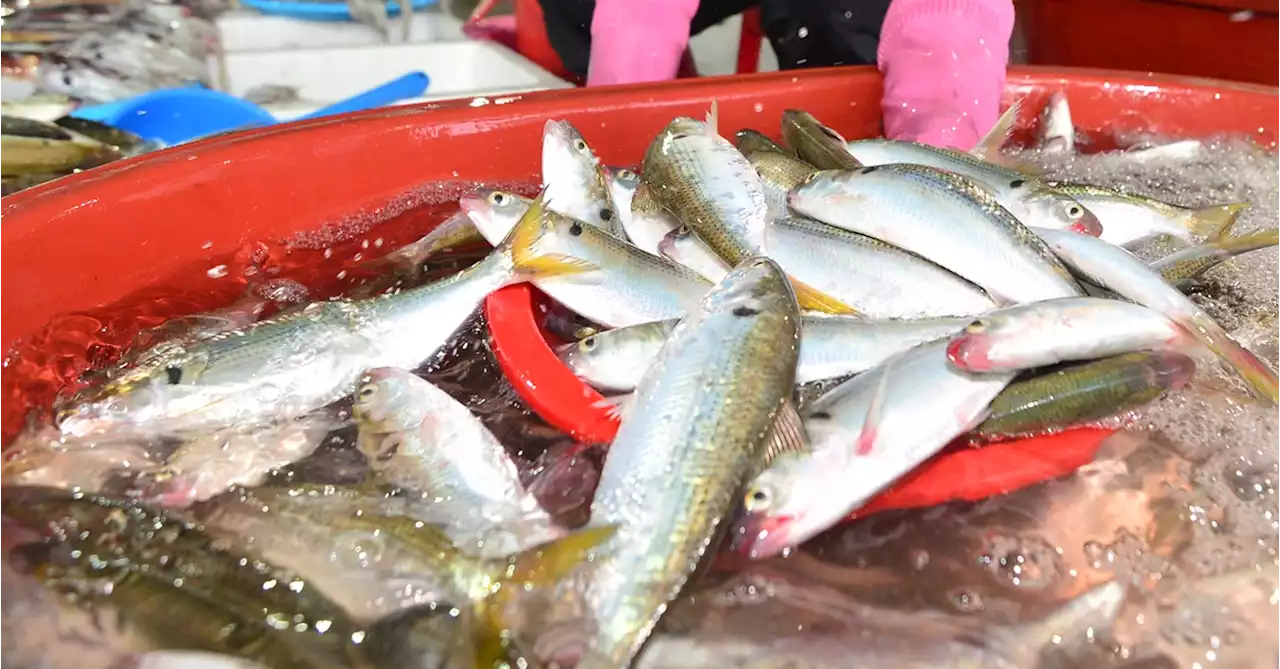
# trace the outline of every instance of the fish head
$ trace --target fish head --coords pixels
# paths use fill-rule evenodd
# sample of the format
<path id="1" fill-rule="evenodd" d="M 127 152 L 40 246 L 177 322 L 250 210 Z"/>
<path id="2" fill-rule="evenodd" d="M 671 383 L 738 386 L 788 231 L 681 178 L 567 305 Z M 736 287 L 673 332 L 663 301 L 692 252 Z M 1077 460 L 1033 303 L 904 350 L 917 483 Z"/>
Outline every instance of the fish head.
<path id="1" fill-rule="evenodd" d="M 579 131 L 566 120 L 548 120 L 544 127 L 542 153 L 542 169 L 543 181 L 549 190 L 547 194 L 548 205 L 563 210 L 567 199 L 573 202 L 588 201 L 609 201 L 605 178 L 597 157 Z"/>
<path id="2" fill-rule="evenodd" d="M 726 275 L 701 301 L 701 311 L 706 315 L 730 313 L 737 317 L 754 317 L 760 314 L 786 314 L 799 315 L 795 294 L 785 273 L 775 261 L 765 256 L 754 256 L 743 261 Z"/>
<path id="3" fill-rule="evenodd" d="M 1018 179 L 1011 182 L 1010 186 L 1015 192 L 1019 211 L 1011 212 L 1027 226 L 1060 230 L 1066 230 L 1095 237 L 1100 236 L 1103 228 L 1095 214 L 1077 200 L 1049 185 L 1029 180 Z"/>
<path id="4" fill-rule="evenodd" d="M 834 450 L 823 449 L 821 444 L 814 444 L 814 451 L 807 453 L 786 453 L 778 456 L 770 466 L 746 486 L 741 503 L 742 509 L 732 535 L 732 550 L 753 559 L 763 559 L 780 554 L 816 536 L 837 523 L 848 513 L 847 495 L 843 493 L 850 485 L 843 462 L 850 449 L 847 444 L 838 444 Z"/>
<path id="5" fill-rule="evenodd" d="M 605 178 L 611 183 L 622 189 L 634 191 L 640 185 L 640 178 L 639 174 L 632 170 L 627 168 L 605 167 L 604 170 Z"/>
<path id="6" fill-rule="evenodd" d="M 807 215 L 821 217 L 825 214 L 838 211 L 846 207 L 857 206 L 857 200 L 843 187 L 851 174 L 871 173 L 875 167 L 849 172 L 834 170 L 822 170 L 814 172 L 788 193 L 787 200 L 788 206 L 800 213 Z"/>
<path id="7" fill-rule="evenodd" d="M 363 375 L 353 400 L 352 414 L 362 433 L 368 432 L 382 434 L 412 429 L 420 425 L 432 407 L 431 399 L 423 390 L 429 383 L 412 373 L 398 368 L 384 367 L 369 370 Z"/>
<path id="8" fill-rule="evenodd" d="M 176 432 L 200 422 L 199 414 L 240 388 L 211 386 L 198 383 L 199 376 L 207 367 L 207 357 L 174 349 L 173 354 L 143 356 L 131 367 L 119 371 L 102 386 L 91 390 L 72 401 L 71 406 L 58 410 L 55 422 L 62 434 L 73 437 L 108 436 L 136 434 L 147 431 Z"/>
<path id="9" fill-rule="evenodd" d="M 528 209 L 528 202 L 523 198 L 510 192 L 491 189 L 479 189 L 459 199 L 460 208 L 487 240 L 491 241 L 504 239 Z"/>
<path id="10" fill-rule="evenodd" d="M 959 333 L 952 337 L 946 348 L 946 355 L 953 365 L 964 371 L 978 373 L 1028 368 L 1027 361 L 1040 357 L 1044 353 L 1045 343 L 1036 333 L 1044 329 L 1045 319 L 1053 317 L 1053 309 L 1041 310 L 1032 305 L 1024 305 L 1003 310 L 991 312 L 973 320 Z"/>

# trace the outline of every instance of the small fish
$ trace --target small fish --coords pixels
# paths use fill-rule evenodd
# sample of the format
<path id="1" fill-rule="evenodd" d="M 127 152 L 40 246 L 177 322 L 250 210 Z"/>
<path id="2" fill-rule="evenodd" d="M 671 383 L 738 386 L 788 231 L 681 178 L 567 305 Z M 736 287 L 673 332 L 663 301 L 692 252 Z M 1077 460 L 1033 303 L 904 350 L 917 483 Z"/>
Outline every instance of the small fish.
<path id="1" fill-rule="evenodd" d="M 469 410 L 445 392 L 411 372 L 392 368 L 368 370 L 356 394 L 352 412 L 359 428 L 358 448 L 384 480 L 434 503 L 442 503 L 489 525 L 517 520 L 549 522 L 535 498 L 522 485 L 516 465 L 503 446 Z"/>
<path id="2" fill-rule="evenodd" d="M 1090 297 L 1049 300 L 1018 305 L 985 314 L 974 321 L 952 340 L 947 349 L 948 358 L 960 369 L 976 373 L 995 371 L 1019 371 L 1065 362 L 1086 360 L 1144 350 L 1179 348 L 1187 344 L 1186 332 L 1157 311 L 1140 305 L 1122 301 Z"/>
<path id="3" fill-rule="evenodd" d="M 695 569 L 714 553 L 728 516 L 747 477 L 767 461 L 768 435 L 791 392 L 796 367 L 799 312 L 795 296 L 779 266 L 765 258 L 754 258 L 737 267 L 705 297 L 699 308 L 682 320 L 636 392 L 636 400 L 611 445 L 591 508 L 591 523 L 617 524 L 619 532 L 604 546 L 588 577 L 584 600 L 597 627 L 577 667 L 584 669 L 628 667 L 670 602 L 679 594 Z"/>
<path id="4" fill-rule="evenodd" d="M 354 301 L 339 300 L 314 303 L 305 308 L 185 346 L 176 347 L 137 366 L 122 368 L 103 386 L 90 389 L 74 405 L 59 412 L 58 426 L 65 435 L 122 434 L 181 435 L 227 428 L 288 421 L 353 393 L 364 370 L 377 367 L 415 368 L 438 351 L 490 293 L 503 286 L 549 275 L 588 271 L 586 263 L 538 254 L 537 248 L 544 233 L 542 200 L 538 200 L 499 248 L 467 270 L 433 283 L 395 294 Z"/>
<path id="5" fill-rule="evenodd" d="M 1280 389 L 1276 374 L 1267 364 L 1235 341 L 1201 308 L 1164 280 L 1160 275 L 1124 249 L 1096 239 L 1053 231 L 1037 230 L 1057 255 L 1070 265 L 1074 271 L 1090 282 L 1158 312 L 1179 325 L 1226 362 L 1244 379 L 1255 395 L 1275 403 L 1280 400 Z M 1070 237 L 1080 237 L 1083 242 Z"/>
<path id="6" fill-rule="evenodd" d="M 680 225 L 667 233 L 659 243 L 657 248 L 659 255 L 690 269 L 708 281 L 719 282 L 731 269 L 720 256 L 686 226 Z"/>
<path id="7" fill-rule="evenodd" d="M 0 134 L 11 136 L 62 141 L 72 141 L 74 136 L 66 130 L 53 123 L 36 120 L 24 117 L 4 115 L 0 117 Z"/>
<path id="8" fill-rule="evenodd" d="M 991 194 L 959 175 L 920 165 L 893 164 L 850 171 L 823 171 L 792 192 L 788 202 L 795 212 L 850 231 L 872 237 L 916 254 L 979 286 L 1001 305 L 1084 294 L 1082 289 L 1040 238 L 996 202 Z"/>
<path id="9" fill-rule="evenodd" d="M 753 153 L 767 151 L 793 155 L 794 153 L 783 147 L 756 130 L 750 129 L 743 129 L 735 132 L 734 145 L 743 154 L 748 156 Z"/>
<path id="10" fill-rule="evenodd" d="M 871 616 L 855 630 L 842 633 L 808 632 L 802 634 L 763 639 L 758 635 L 720 631 L 690 635 L 658 634 L 635 664 L 636 669 L 716 669 L 735 667 L 758 669 L 787 668 L 860 669 L 867 667 L 892 667 L 902 669 L 1025 669 L 1040 666 L 1041 655 L 1050 649 L 1074 652 L 1093 639 L 1094 635 L 1111 627 L 1126 599 L 1125 586 L 1116 580 L 1087 590 L 1040 620 L 1011 626 L 964 627 L 960 622 L 941 626 L 929 618 L 886 624 L 886 614 Z"/>
<path id="11" fill-rule="evenodd" d="M 889 357 L 914 346 L 948 336 L 961 330 L 970 320 L 965 318 L 875 321 L 856 317 L 814 314 L 802 316 L 796 384 L 844 377 L 871 369 Z M 670 320 L 643 324 L 601 332 L 557 348 L 557 355 L 575 374 L 593 387 L 606 392 L 623 393 L 634 390 L 659 353 L 678 321 Z"/>
<path id="12" fill-rule="evenodd" d="M 995 308 L 995 302 L 977 286 L 919 256 L 874 238 L 801 217 L 790 216 L 775 220 L 765 234 L 772 257 L 795 277 L 857 309 L 860 314 L 870 319 L 905 319 L 976 315 Z"/>
<path id="13" fill-rule="evenodd" d="M 194 503 L 210 499 L 234 486 L 253 486 L 263 484 L 273 472 L 313 454 L 338 421 L 332 416 L 320 411 L 277 425 L 230 428 L 199 435 L 185 442 L 166 458 L 162 466 L 139 477 L 135 485 L 141 498 L 167 508 L 184 508 Z"/>
<path id="14" fill-rule="evenodd" d="M 631 210 L 630 218 L 626 222 L 626 232 L 631 242 L 639 248 L 654 255 L 660 255 L 659 246 L 664 237 L 681 225 L 678 219 L 654 196 L 652 188 L 642 181 L 637 187 L 630 202 Z"/>
<path id="15" fill-rule="evenodd" d="M 1174 352 L 1137 352 L 1076 364 L 1011 383 L 992 402 L 989 416 L 973 430 L 975 435 L 985 438 L 998 438 L 1055 431 L 1126 412 L 1151 402 L 1165 393 L 1183 388 L 1195 372 L 1195 363 L 1190 357 Z"/>
<path id="16" fill-rule="evenodd" d="M 575 219 L 548 210 L 542 215 L 535 252 L 592 268 L 579 276 L 534 281 L 535 285 L 569 309 L 593 322 L 609 327 L 619 327 L 669 318 L 678 318 L 696 305 L 712 284 L 693 271 L 664 258 L 646 253 L 633 245 L 606 234 Z M 460 204 L 482 231 L 502 229 L 528 212 L 524 199 L 510 194 L 494 192 L 485 197 L 464 197 Z"/>
<path id="17" fill-rule="evenodd" d="M 769 213 L 760 176 L 745 157 L 717 132 L 717 109 L 714 103 L 705 123 L 686 117 L 679 117 L 668 124 L 649 146 L 643 162 L 642 176 L 662 203 L 728 265 L 735 266 L 750 257 L 768 255 L 763 234 L 769 222 Z M 803 309 L 828 313 L 852 313 L 852 308 L 806 285 L 792 282 Z"/>
<path id="18" fill-rule="evenodd" d="M 607 181 L 596 156 L 576 128 L 566 121 L 548 120 L 544 127 L 542 150 L 542 177 L 546 189 L 548 206 L 555 211 L 590 224 L 620 239 L 626 239 Z"/>
<path id="19" fill-rule="evenodd" d="M 800 159 L 817 169 L 826 170 L 852 170 L 863 166 L 847 149 L 847 142 L 839 133 L 824 125 L 807 112 L 796 110 L 785 110 L 782 115 L 782 135 L 787 145 L 793 149 Z"/>
<path id="20" fill-rule="evenodd" d="M 1149 267 L 1159 273 L 1165 281 L 1174 286 L 1183 289 L 1190 283 L 1218 265 L 1239 255 L 1253 251 L 1276 246 L 1280 241 L 1280 232 L 1275 228 L 1244 235 L 1212 240 L 1200 245 L 1181 250 L 1154 262 Z"/>
<path id="21" fill-rule="evenodd" d="M 441 223 L 425 236 L 386 255 L 379 262 L 389 265 L 392 272 L 405 278 L 416 279 L 421 275 L 425 260 L 443 251 L 480 244 L 488 241 L 464 212 L 458 212 Z M 500 244 L 506 234 L 495 237 L 495 245 Z"/>
<path id="22" fill-rule="evenodd" d="M 1116 246 L 1128 246 L 1163 235 L 1171 235 L 1189 243 L 1196 243 L 1199 238 L 1211 238 L 1233 225 L 1236 218 L 1248 205 L 1243 203 L 1210 206 L 1199 208 L 1184 208 L 1132 193 L 1084 184 L 1063 183 L 1054 185 L 1056 189 L 1074 198 L 1096 215 L 1102 224 L 1101 239 Z"/>
<path id="23" fill-rule="evenodd" d="M 951 172 L 971 180 L 992 193 L 996 201 L 1024 225 L 1073 231 L 1093 236 L 1101 235 L 1106 228 L 1087 207 L 1068 194 L 1032 175 L 995 164 L 969 154 L 912 142 L 882 139 L 869 139 L 850 142 L 847 149 L 865 165 L 872 166 L 905 163 L 921 165 Z"/>
<path id="24" fill-rule="evenodd" d="M 820 170 L 799 159 L 783 153 L 769 151 L 747 154 L 748 159 L 760 175 L 763 182 L 771 220 L 776 221 L 791 214 L 786 200 L 789 192 L 802 184 Z"/>
<path id="25" fill-rule="evenodd" d="M 66 172 L 76 169 L 88 169 L 118 159 L 122 156 L 111 147 L 103 145 L 92 145 L 81 142 L 19 136 L 5 134 L 0 137 L 0 174 L 6 177 Z"/>
<path id="26" fill-rule="evenodd" d="M 946 358 L 946 340 L 920 345 L 888 358 L 875 368 L 842 383 L 806 407 L 802 415 L 813 451 L 780 456 L 748 486 L 743 498 L 744 515 L 740 522 L 741 548 L 754 559 L 767 558 L 797 546 L 839 522 L 873 496 L 927 460 L 957 437 L 984 421 L 988 405 L 1014 377 L 1013 371 L 974 375 L 955 369 Z"/>
<path id="27" fill-rule="evenodd" d="M 0 103 L 0 111 L 4 116 L 21 117 L 50 123 L 70 113 L 77 106 L 65 96 L 53 95 L 36 95 L 17 100 L 6 100 Z"/>
<path id="28" fill-rule="evenodd" d="M 1069 105 L 1065 91 L 1060 89 L 1054 91 L 1050 96 L 1042 113 L 1040 128 L 1040 148 L 1047 153 L 1064 154 L 1074 153 L 1075 149 L 1075 132 Z"/>
<path id="29" fill-rule="evenodd" d="M 103 443 L 65 438 L 55 428 L 44 426 L 24 431 L 6 447 L 3 463 L 3 485 L 40 486 L 92 492 L 102 491 L 112 480 L 136 472 L 152 471 L 162 465 L 158 454 L 162 445 L 141 440 L 108 441 Z"/>
<path id="30" fill-rule="evenodd" d="M 70 116 L 64 116 L 52 122 L 61 127 L 104 144 L 118 149 L 128 155 L 136 155 L 132 152 L 146 144 L 146 140 L 132 133 L 96 121 Z"/>
<path id="31" fill-rule="evenodd" d="M 611 196 L 620 225 L 628 240 L 634 242 L 630 237 L 632 206 L 632 200 L 640 183 L 640 176 L 631 169 L 607 166 L 603 166 L 602 171 Z"/>

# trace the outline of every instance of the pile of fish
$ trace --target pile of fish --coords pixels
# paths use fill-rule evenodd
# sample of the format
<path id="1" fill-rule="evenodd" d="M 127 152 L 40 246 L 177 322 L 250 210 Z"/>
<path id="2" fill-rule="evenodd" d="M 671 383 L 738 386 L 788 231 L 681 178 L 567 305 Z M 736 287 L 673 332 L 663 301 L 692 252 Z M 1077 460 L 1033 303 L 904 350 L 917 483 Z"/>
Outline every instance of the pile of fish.
<path id="1" fill-rule="evenodd" d="M 1197 370 L 1223 365 L 1264 401 L 1277 402 L 1276 373 L 1226 333 L 1176 286 L 1240 253 L 1277 244 L 1276 231 L 1235 237 L 1231 229 L 1243 202 L 1193 210 L 1103 188 L 1047 182 L 998 154 L 1016 108 L 972 154 L 883 139 L 847 141 L 804 111 L 784 113 L 780 146 L 752 129 L 722 136 L 714 103 L 706 121 L 677 117 L 654 138 L 638 171 L 601 166 L 584 137 L 566 121 L 547 121 L 543 138 L 543 190 L 533 199 L 489 189 L 462 198 L 460 214 L 381 262 L 404 284 L 377 295 L 313 303 L 254 322 L 259 311 L 235 309 L 174 330 L 131 353 L 98 384 L 60 404 L 55 424 L 25 433 L 5 463 L 3 515 L 31 536 L 10 559 L 58 595 L 119 616 L 135 633 L 133 666 L 408 667 L 578 666 L 583 668 L 744 666 L 754 659 L 790 666 L 1032 667 L 1047 647 L 1063 651 L 1106 631 L 1126 598 L 1120 582 L 1096 585 L 1038 623 L 932 638 L 907 624 L 855 653 L 836 635 L 817 632 L 781 639 L 692 639 L 664 632 L 658 623 L 728 542 L 750 560 L 782 554 L 832 526 L 959 439 L 973 444 L 1058 430 L 1122 414 L 1186 384 Z M 557 349 L 561 360 L 586 383 L 606 393 L 622 423 L 605 456 L 585 526 L 572 526 L 541 503 L 509 454 L 468 408 L 412 371 L 436 357 L 488 294 L 527 281 L 589 323 L 581 339 Z M 301 483 L 286 472 L 344 429 L 350 416 L 367 471 L 355 480 Z M 420 264 L 433 252 L 484 238 L 495 248 L 483 260 L 449 278 L 423 284 Z M 1187 241 L 1187 248 L 1151 266 L 1123 247 L 1161 234 Z"/>
<path id="2" fill-rule="evenodd" d="M 175 87 L 197 82 L 212 84 L 206 59 L 216 46 L 216 30 L 206 18 L 222 8 L 195 3 L 187 5 L 146 0 L 5 0 L 3 7 L 3 52 L 6 103 L 33 95 L 60 95 L 91 104 L 126 98 L 161 88 Z"/>
<path id="3" fill-rule="evenodd" d="M 3 196 L 53 179 L 104 164 L 128 156 L 138 155 L 160 148 L 159 143 L 146 141 L 128 132 L 100 123 L 65 115 L 50 123 L 20 116 L 2 115 L 0 121 L 0 172 L 3 176 Z"/>

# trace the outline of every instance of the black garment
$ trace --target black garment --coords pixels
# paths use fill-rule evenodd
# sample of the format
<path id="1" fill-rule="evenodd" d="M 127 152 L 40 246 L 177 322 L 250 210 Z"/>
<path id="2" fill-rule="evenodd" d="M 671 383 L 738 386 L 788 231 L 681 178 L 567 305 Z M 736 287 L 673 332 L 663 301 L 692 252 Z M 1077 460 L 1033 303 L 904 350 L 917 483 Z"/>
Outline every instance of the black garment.
<path id="1" fill-rule="evenodd" d="M 752 6 L 760 6 L 762 28 L 776 52 L 780 70 L 838 65 L 875 64 L 880 31 L 890 0 L 702 0 L 691 25 L 692 36 Z M 540 0 L 549 41 L 570 73 L 585 79 L 590 49 L 590 27 L 595 1 L 591 0 Z"/>

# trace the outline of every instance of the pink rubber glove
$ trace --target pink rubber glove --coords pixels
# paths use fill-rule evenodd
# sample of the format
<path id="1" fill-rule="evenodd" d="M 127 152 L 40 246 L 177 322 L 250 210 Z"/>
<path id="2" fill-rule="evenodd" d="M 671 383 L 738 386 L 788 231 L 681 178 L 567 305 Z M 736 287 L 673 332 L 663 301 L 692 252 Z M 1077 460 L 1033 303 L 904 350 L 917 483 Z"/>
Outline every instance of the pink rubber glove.
<path id="1" fill-rule="evenodd" d="M 882 102 L 885 135 L 889 138 L 911 140 L 936 146 L 970 150 L 998 120 L 1008 60 L 1008 46 L 1014 22 L 1014 8 L 1011 0 L 894 0 L 887 11 L 878 48 L 878 63 L 885 80 Z"/>
<path id="2" fill-rule="evenodd" d="M 675 78 L 688 43 L 691 24 L 699 4 L 698 0 L 597 0 L 591 25 L 592 42 L 587 80 L 587 86 L 663 81 Z"/>

